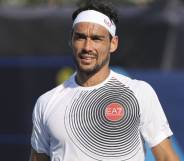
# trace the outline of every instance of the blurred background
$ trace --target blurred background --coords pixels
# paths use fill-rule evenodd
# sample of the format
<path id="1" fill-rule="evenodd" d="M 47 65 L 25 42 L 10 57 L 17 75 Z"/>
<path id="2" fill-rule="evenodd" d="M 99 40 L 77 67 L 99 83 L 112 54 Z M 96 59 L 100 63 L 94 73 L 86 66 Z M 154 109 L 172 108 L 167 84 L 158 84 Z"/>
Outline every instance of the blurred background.
<path id="1" fill-rule="evenodd" d="M 2 161 L 28 161 L 30 150 L 30 138 L 32 126 L 32 113 L 35 102 L 40 95 L 61 83 L 71 75 L 74 71 L 74 66 L 72 60 L 72 52 L 69 44 L 72 21 L 70 16 L 77 6 L 85 2 L 85 0 L 0 0 L 0 99 L 0 156 Z M 118 51 L 111 57 L 111 67 L 116 71 L 136 79 L 144 80 L 150 83 L 156 91 L 159 97 L 172 129 L 175 134 L 173 138 L 175 148 L 183 161 L 184 141 L 183 137 L 184 135 L 184 64 L 184 0 L 111 0 L 115 6 L 119 14 L 118 34 L 120 38 L 120 43 Z M 154 160 L 148 151 L 148 161 Z"/>

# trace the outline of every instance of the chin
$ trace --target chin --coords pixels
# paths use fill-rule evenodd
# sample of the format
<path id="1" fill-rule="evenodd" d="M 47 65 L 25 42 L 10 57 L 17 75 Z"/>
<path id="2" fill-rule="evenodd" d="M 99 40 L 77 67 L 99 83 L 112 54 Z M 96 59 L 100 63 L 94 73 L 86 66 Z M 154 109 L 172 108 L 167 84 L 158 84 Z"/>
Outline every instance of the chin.
<path id="1" fill-rule="evenodd" d="M 102 68 L 98 68 L 98 66 L 96 66 L 92 68 L 80 68 L 82 67 L 78 68 L 78 71 L 81 73 L 83 73 L 87 75 L 91 75 L 96 73 Z"/>
<path id="2" fill-rule="evenodd" d="M 95 73 L 95 70 L 93 69 L 88 69 L 80 68 L 79 71 L 80 73 L 84 73 L 88 75 L 91 74 Z"/>

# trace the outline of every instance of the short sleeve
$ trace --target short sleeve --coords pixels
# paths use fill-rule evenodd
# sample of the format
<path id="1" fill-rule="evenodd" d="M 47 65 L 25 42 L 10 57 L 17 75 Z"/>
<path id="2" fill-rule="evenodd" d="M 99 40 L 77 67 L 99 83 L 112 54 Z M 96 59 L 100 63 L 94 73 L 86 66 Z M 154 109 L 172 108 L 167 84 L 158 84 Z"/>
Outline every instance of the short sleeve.
<path id="1" fill-rule="evenodd" d="M 44 153 L 48 155 L 49 157 L 49 136 L 45 127 L 43 120 L 43 105 L 40 100 L 39 98 L 34 108 L 32 117 L 33 123 L 33 127 L 32 131 L 31 142 L 32 148 L 38 152 L 39 153 Z"/>
<path id="2" fill-rule="evenodd" d="M 169 126 L 169 125 L 168 121 L 164 112 L 157 96 L 155 92 L 151 86 L 147 83 L 142 81 L 140 91 L 139 90 L 140 98 L 139 96 L 140 100 L 139 101 L 141 114 L 140 129 L 141 133 L 143 137 L 150 147 L 154 147 L 155 146 L 168 137 L 169 137 L 173 134 Z"/>

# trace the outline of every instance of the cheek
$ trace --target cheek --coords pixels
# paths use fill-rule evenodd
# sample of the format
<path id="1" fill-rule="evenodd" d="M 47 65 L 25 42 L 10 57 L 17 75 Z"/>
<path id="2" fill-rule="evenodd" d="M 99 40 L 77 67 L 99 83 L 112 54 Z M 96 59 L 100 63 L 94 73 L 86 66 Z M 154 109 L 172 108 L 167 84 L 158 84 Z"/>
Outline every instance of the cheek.
<path id="1" fill-rule="evenodd" d="M 101 46 L 98 50 L 99 56 L 103 58 L 107 56 L 109 53 L 110 48 L 106 46 L 101 47 L 103 46 Z"/>
<path id="2" fill-rule="evenodd" d="M 74 43 L 72 46 L 73 54 L 76 55 L 81 51 L 81 49 L 77 43 Z"/>
<path id="3" fill-rule="evenodd" d="M 95 44 L 95 46 L 98 50 L 106 55 L 108 52 L 109 54 L 110 48 L 110 42 L 106 40 L 106 41 L 103 42 L 99 44 Z"/>

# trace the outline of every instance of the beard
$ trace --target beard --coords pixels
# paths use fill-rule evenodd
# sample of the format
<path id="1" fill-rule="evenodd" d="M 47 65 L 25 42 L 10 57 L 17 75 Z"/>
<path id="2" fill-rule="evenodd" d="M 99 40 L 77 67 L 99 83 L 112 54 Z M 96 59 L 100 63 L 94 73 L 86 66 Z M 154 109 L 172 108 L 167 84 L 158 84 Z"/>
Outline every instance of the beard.
<path id="1" fill-rule="evenodd" d="M 86 69 L 82 68 L 79 63 L 76 57 L 73 55 L 73 58 L 78 72 L 83 73 L 87 75 L 92 75 L 96 73 L 106 65 L 109 64 L 110 58 L 110 54 L 106 54 L 108 55 L 99 63 L 96 63 L 93 67 Z M 98 61 L 98 56 L 96 54 L 90 53 L 95 56 Z"/>

